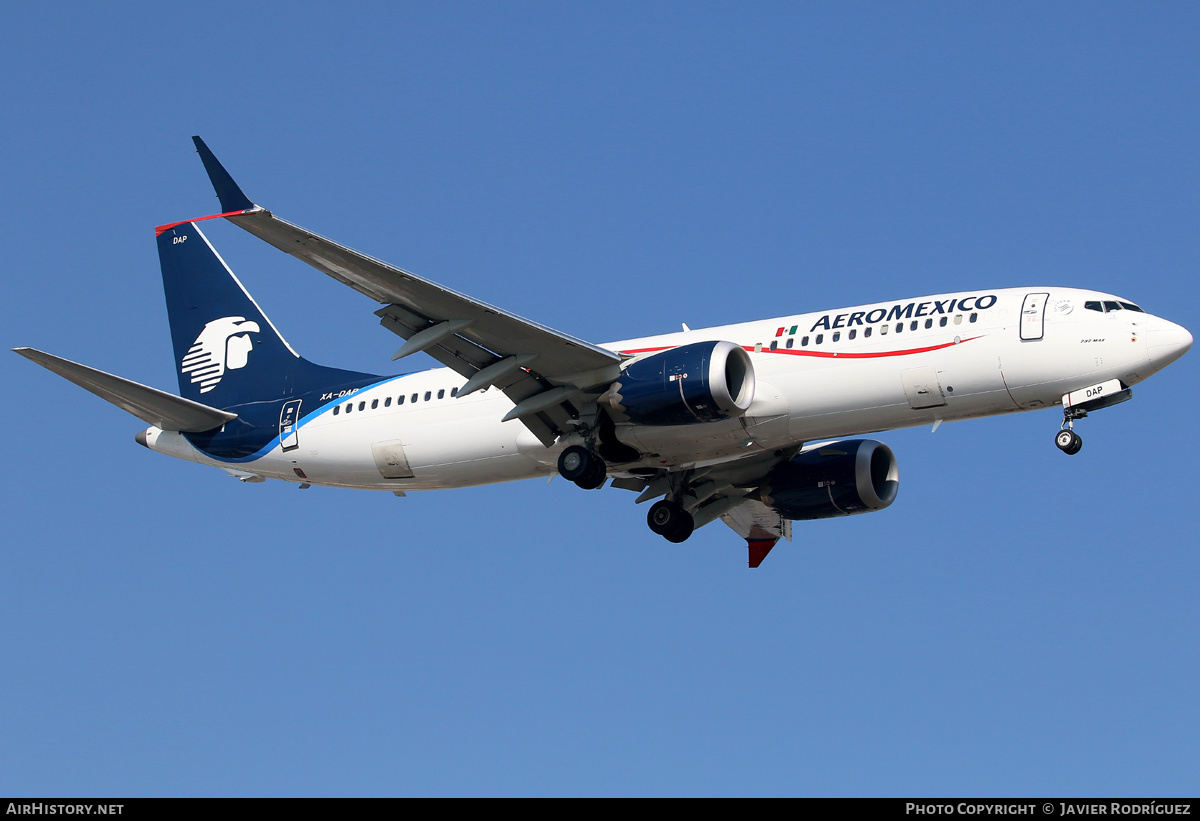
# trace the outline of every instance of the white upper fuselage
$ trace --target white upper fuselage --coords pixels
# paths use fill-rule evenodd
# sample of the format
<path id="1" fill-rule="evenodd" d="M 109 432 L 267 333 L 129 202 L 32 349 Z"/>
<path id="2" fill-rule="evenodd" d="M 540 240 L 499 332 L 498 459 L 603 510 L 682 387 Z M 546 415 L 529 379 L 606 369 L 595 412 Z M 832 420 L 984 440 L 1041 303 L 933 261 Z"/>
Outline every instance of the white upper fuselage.
<path id="1" fill-rule="evenodd" d="M 743 347 L 751 355 L 756 381 L 754 400 L 744 417 L 721 422 L 664 427 L 618 425 L 617 437 L 648 455 L 640 462 L 614 466 L 611 475 L 638 468 L 672 468 L 726 461 L 804 442 L 1053 406 L 1068 392 L 1117 378 L 1130 387 L 1163 368 L 1191 347 L 1187 330 L 1137 309 L 1121 297 L 1075 289 L 1041 287 L 964 292 L 811 313 L 610 343 L 601 347 L 638 357 L 693 342 L 727 340 Z M 314 410 L 300 407 L 299 420 L 259 454 L 234 462 L 212 458 L 196 449 L 179 433 L 147 431 L 149 447 L 176 456 L 261 477 L 324 485 L 397 491 L 460 487 L 553 474 L 557 456 L 572 436 L 548 449 L 518 421 L 500 422 L 514 404 L 497 388 L 458 398 L 452 394 L 466 380 L 444 368 L 385 379 Z"/>

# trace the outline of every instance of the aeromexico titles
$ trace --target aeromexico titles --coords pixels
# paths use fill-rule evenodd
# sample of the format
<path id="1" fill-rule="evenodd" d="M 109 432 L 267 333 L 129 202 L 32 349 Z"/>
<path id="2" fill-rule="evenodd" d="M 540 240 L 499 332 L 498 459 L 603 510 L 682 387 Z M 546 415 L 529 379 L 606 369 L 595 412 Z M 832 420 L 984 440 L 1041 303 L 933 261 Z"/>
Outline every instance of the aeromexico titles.
<path id="1" fill-rule="evenodd" d="M 757 566 L 780 538 L 791 539 L 791 521 L 873 512 L 891 505 L 898 491 L 897 459 L 886 445 L 860 436 L 877 431 L 1058 406 L 1063 416 L 1055 444 L 1070 455 L 1082 446 L 1073 424 L 1091 412 L 1128 400 L 1133 386 L 1183 355 L 1193 343 L 1188 331 L 1120 297 L 1081 289 L 1038 287 L 967 291 L 593 345 L 460 294 L 294 226 L 251 202 L 199 138 L 193 138 L 223 207 L 218 215 L 377 301 L 380 322 L 404 340 L 393 359 L 425 352 L 445 367 L 388 378 L 313 364 L 293 351 L 192 221 L 160 226 L 157 235 L 181 397 L 29 348 L 15 350 L 149 423 L 135 439 L 152 450 L 223 469 L 246 483 L 272 478 L 296 483 L 405 492 L 470 486 L 559 473 L 586 490 L 610 485 L 637 493 L 652 531 L 675 543 L 719 518 L 747 541 L 750 566 Z"/>

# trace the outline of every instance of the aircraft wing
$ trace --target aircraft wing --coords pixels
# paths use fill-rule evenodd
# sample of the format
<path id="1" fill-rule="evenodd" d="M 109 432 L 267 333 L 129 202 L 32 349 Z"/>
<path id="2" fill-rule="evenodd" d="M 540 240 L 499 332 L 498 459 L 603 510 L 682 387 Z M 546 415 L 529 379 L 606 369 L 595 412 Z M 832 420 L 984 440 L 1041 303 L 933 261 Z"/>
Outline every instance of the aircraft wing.
<path id="1" fill-rule="evenodd" d="M 589 389 L 608 385 L 619 375 L 619 355 L 482 302 L 361 253 L 281 219 L 249 200 L 199 137 L 193 138 L 222 205 L 222 216 L 257 237 L 384 305 L 376 312 L 384 326 L 406 340 L 393 359 L 423 351 L 468 379 L 459 396 L 495 385 L 517 405 L 505 420 L 520 419 L 545 445 L 552 445 L 556 437 L 571 430 L 568 422 L 578 414 L 578 405 Z"/>
<path id="2" fill-rule="evenodd" d="M 48 369 L 150 424 L 169 431 L 196 432 L 211 430 L 237 418 L 237 414 L 221 410 L 28 347 L 12 349 L 18 354 Z"/>
<path id="3" fill-rule="evenodd" d="M 720 516 L 720 519 L 747 541 L 749 552 L 749 567 L 757 567 L 781 537 L 791 542 L 791 522 L 758 500 L 745 499 Z"/>

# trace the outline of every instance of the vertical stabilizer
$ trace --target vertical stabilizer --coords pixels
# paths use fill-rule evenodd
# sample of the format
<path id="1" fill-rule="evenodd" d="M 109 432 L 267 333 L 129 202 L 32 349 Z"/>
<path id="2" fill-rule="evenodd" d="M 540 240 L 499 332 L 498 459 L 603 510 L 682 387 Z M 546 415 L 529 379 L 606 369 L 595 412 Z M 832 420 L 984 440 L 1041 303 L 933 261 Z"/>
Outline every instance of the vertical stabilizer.
<path id="1" fill-rule="evenodd" d="M 284 339 L 195 224 L 188 222 L 163 228 L 157 237 L 180 392 L 183 397 L 221 408 L 256 401 L 278 399 L 371 376 L 312 364 L 298 355 Z"/>

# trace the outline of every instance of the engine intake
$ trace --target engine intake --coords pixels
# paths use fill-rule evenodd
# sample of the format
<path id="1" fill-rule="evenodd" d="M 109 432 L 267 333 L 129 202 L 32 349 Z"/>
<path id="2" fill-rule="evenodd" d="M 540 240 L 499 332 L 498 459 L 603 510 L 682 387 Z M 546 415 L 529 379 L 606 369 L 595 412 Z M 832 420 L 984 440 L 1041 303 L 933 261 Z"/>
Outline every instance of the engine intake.
<path id="1" fill-rule="evenodd" d="M 613 410 L 616 420 L 648 425 L 675 425 L 719 421 L 744 414 L 753 400 L 755 381 L 753 366 L 746 351 L 734 343 L 726 341 L 711 341 L 682 346 L 634 360 L 599 399 Z"/>
<path id="2" fill-rule="evenodd" d="M 771 472 L 760 488 L 760 499 L 787 519 L 798 520 L 821 519 L 870 512 L 886 508 L 895 500 L 898 490 L 898 466 L 894 454 L 885 444 L 872 440 L 847 440 L 819 445 L 804 451 Z"/>

